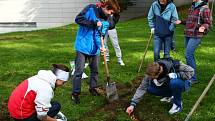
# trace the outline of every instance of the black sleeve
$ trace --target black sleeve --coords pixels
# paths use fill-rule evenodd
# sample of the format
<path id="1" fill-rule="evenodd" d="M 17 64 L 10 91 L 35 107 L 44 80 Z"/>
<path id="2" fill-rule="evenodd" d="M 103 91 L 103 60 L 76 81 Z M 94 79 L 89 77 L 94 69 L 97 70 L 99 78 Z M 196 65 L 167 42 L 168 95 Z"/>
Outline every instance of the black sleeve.
<path id="1" fill-rule="evenodd" d="M 86 19 L 85 15 L 89 9 L 89 8 L 93 7 L 93 5 L 89 5 L 86 7 L 76 16 L 75 21 L 76 23 L 83 26 L 92 27 L 96 27 L 97 25 L 97 21 L 87 20 L 87 17 Z"/>
<path id="2" fill-rule="evenodd" d="M 109 24 L 109 29 L 114 29 L 119 20 L 120 16 L 119 14 L 115 14 L 111 16 L 109 16 L 108 21 L 110 25 Z"/>

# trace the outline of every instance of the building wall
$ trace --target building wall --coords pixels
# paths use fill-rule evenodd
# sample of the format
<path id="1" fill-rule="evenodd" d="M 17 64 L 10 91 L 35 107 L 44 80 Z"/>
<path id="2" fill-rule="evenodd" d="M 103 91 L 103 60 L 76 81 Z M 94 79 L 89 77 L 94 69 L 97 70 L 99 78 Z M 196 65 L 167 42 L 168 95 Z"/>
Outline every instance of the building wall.
<path id="1" fill-rule="evenodd" d="M 66 25 L 74 22 L 74 18 L 87 4 L 94 3 L 98 2 L 100 0 L 0 0 L 0 33 L 4 33 L 14 31 L 25 31 L 37 29 L 49 28 Z M 126 20 L 132 18 L 144 15 L 148 12 L 148 9 L 152 2 L 152 0 L 133 0 L 136 4 L 132 6 L 129 6 L 128 9 L 123 12 L 121 16 L 122 16 L 122 20 Z M 28 26 L 22 25 L 26 27 L 18 26 L 13 26 L 13 24 L 8 26 L 7 25 L 3 27 L 1 23 L 5 23 L 6 22 L 36 22 L 36 27 L 34 26 Z M 190 2 L 187 0 L 181 0 L 179 1 L 175 0 L 175 3 L 179 6 L 185 4 Z"/>

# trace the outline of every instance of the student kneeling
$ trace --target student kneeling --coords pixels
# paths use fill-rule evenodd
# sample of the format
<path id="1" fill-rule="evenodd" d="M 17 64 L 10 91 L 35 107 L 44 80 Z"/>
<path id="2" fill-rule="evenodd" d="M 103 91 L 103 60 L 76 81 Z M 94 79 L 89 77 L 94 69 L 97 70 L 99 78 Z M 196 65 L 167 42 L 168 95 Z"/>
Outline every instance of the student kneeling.
<path id="1" fill-rule="evenodd" d="M 181 111 L 182 109 L 182 98 L 181 96 L 182 92 L 189 89 L 190 85 L 189 79 L 194 75 L 194 71 L 191 67 L 181 63 L 178 60 L 178 64 L 173 64 L 172 62 L 164 60 L 158 60 L 160 61 L 149 64 L 146 70 L 146 75 L 144 79 L 142 81 L 140 85 L 137 89 L 135 94 L 132 99 L 130 105 L 127 109 L 126 112 L 130 115 L 133 111 L 136 105 L 141 99 L 146 92 L 151 93 L 151 94 L 163 97 L 160 101 L 168 101 L 172 100 L 173 104 L 172 108 L 169 110 L 169 114 L 173 114 Z"/>
<path id="2" fill-rule="evenodd" d="M 58 102 L 51 102 L 52 97 L 53 98 L 54 94 L 54 90 L 55 88 L 63 85 L 69 78 L 69 68 L 64 65 L 60 64 L 53 64 L 53 70 L 40 70 L 37 75 L 31 77 L 19 84 L 12 93 L 9 99 L 8 105 L 8 109 L 11 116 L 13 118 L 17 121 L 41 121 L 39 120 L 46 121 L 65 121 L 67 120 L 64 115 L 60 112 L 61 106 Z M 61 119 L 55 119 L 57 115 L 61 117 Z"/>

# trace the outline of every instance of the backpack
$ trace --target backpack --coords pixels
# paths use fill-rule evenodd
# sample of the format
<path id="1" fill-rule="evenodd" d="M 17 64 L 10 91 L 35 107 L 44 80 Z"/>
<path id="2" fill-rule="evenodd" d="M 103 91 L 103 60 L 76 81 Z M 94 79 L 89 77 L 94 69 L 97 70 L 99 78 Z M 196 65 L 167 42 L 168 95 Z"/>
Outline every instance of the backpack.
<path id="1" fill-rule="evenodd" d="M 162 58 L 157 61 L 161 61 L 161 60 L 170 62 L 171 66 L 170 64 L 171 67 L 170 72 L 176 73 L 179 72 L 180 62 L 180 60 L 174 59 L 171 57 L 167 58 Z"/>

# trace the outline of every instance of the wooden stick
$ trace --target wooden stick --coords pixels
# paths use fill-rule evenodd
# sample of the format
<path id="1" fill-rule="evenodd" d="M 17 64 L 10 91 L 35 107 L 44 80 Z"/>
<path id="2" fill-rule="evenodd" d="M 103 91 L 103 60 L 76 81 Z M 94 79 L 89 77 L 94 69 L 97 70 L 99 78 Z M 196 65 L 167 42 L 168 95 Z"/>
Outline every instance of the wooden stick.
<path id="1" fill-rule="evenodd" d="M 146 56 L 149 45 L 151 41 L 152 37 L 153 34 L 151 32 L 150 37 L 148 41 L 147 45 L 145 49 L 145 51 L 140 64 L 138 71 L 138 76 L 139 74 L 139 73 L 142 67 L 143 63 L 144 59 L 145 61 L 145 56 Z"/>
<path id="2" fill-rule="evenodd" d="M 196 102 L 192 109 L 187 116 L 185 120 L 186 121 L 188 121 L 198 106 L 208 91 L 213 83 L 215 79 L 215 73 L 212 79 L 211 79 L 207 86 L 204 90 L 203 92 Z"/>

